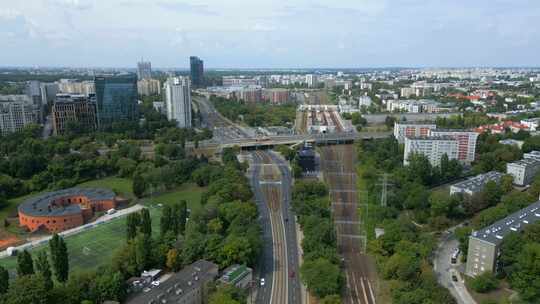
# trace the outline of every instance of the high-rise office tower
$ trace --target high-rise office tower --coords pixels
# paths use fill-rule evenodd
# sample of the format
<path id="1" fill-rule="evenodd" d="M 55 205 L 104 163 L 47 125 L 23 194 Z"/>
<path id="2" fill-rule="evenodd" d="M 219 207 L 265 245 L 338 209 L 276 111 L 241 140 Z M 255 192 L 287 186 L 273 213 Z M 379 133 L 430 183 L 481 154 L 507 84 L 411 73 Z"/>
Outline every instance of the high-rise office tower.
<path id="1" fill-rule="evenodd" d="M 195 87 L 200 87 L 203 85 L 204 81 L 204 69 L 203 60 L 195 56 L 191 56 L 190 59 L 190 72 L 192 84 Z"/>
<path id="2" fill-rule="evenodd" d="M 98 126 L 100 129 L 110 127 L 112 123 L 122 121 L 132 121 L 138 119 L 137 104 L 137 77 L 133 74 L 123 74 L 115 76 L 98 76 L 94 78 L 96 93 L 96 107 Z"/>
<path id="3" fill-rule="evenodd" d="M 142 60 L 141 61 L 137 63 L 137 76 L 139 80 L 148 79 L 152 78 L 151 62 L 147 61 L 146 62 Z"/>
<path id="4" fill-rule="evenodd" d="M 167 116 L 168 120 L 176 120 L 178 127 L 185 128 L 191 127 L 191 96 L 189 79 L 182 77 L 170 77 L 165 83 L 164 87 L 165 101 Z"/>

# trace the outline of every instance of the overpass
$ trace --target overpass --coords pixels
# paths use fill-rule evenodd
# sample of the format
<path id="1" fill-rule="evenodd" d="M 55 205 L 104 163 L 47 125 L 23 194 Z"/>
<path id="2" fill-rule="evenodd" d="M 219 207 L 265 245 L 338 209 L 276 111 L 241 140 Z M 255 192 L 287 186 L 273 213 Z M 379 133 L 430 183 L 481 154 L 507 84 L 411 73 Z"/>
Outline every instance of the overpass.
<path id="1" fill-rule="evenodd" d="M 266 137 L 250 137 L 230 139 L 222 142 L 216 142 L 211 140 L 200 143 L 199 148 L 213 149 L 220 149 L 234 147 L 239 147 L 244 150 L 265 149 L 280 145 L 292 145 L 306 142 L 318 145 L 325 145 L 349 143 L 359 139 L 374 139 L 385 138 L 391 136 L 393 132 L 348 132 L 344 133 L 312 134 L 291 135 Z"/>

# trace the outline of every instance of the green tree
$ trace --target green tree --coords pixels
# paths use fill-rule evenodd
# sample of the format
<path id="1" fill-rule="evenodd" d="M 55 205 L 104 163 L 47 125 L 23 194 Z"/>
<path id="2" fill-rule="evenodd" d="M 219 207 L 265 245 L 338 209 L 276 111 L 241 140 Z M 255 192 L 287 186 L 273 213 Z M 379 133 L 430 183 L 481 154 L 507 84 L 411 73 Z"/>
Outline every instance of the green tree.
<path id="1" fill-rule="evenodd" d="M 22 252 L 17 255 L 17 272 L 18 276 L 32 275 L 34 272 L 33 261 L 31 255 L 27 250 L 23 250 Z"/>
<path id="2" fill-rule="evenodd" d="M 517 259 L 516 269 L 510 276 L 510 280 L 511 286 L 519 292 L 522 299 L 529 301 L 540 299 L 540 243 L 529 243 L 524 246 Z"/>
<path id="3" fill-rule="evenodd" d="M 486 272 L 477 276 L 470 281 L 470 287 L 475 291 L 481 293 L 485 293 L 495 289 L 498 288 L 499 282 L 495 277 L 494 275 L 488 272 Z"/>
<path id="4" fill-rule="evenodd" d="M 150 236 L 146 234 L 139 234 L 135 239 L 134 246 L 135 244 L 135 262 L 138 270 L 141 271 L 150 267 L 152 262 L 152 244 Z"/>
<path id="5" fill-rule="evenodd" d="M 147 184 L 145 178 L 139 173 L 135 173 L 133 177 L 133 191 L 134 195 L 138 198 L 142 198 L 147 189 Z"/>
<path id="6" fill-rule="evenodd" d="M 500 181 L 500 188 L 503 194 L 505 194 L 509 193 L 514 189 L 513 186 L 513 178 L 511 175 L 507 174 L 503 176 Z"/>
<path id="7" fill-rule="evenodd" d="M 47 288 L 45 282 L 41 276 L 37 275 L 28 275 L 24 276 L 21 276 L 15 279 L 3 298 L 3 304 L 46 304 L 50 303 L 50 294 L 51 290 Z"/>
<path id="8" fill-rule="evenodd" d="M 130 240 L 136 237 L 138 228 L 140 225 L 141 220 L 140 218 L 140 214 L 136 212 L 134 212 L 129 214 L 128 213 L 126 227 L 127 240 Z"/>
<path id="9" fill-rule="evenodd" d="M 126 295 L 126 288 L 123 276 L 120 272 L 106 272 L 97 276 L 96 284 L 98 296 L 96 303 L 102 303 L 108 300 L 113 301 L 123 301 Z"/>
<path id="10" fill-rule="evenodd" d="M 181 200 L 179 204 L 177 217 L 178 223 L 178 233 L 184 234 L 185 232 L 187 217 L 188 216 L 187 211 L 187 203 L 185 200 Z"/>
<path id="11" fill-rule="evenodd" d="M 49 242 L 50 251 L 50 255 L 55 276 L 56 280 L 63 283 L 67 281 L 69 273 L 69 261 L 67 247 L 65 241 L 59 235 L 55 233 Z"/>
<path id="12" fill-rule="evenodd" d="M 323 298 L 320 302 L 322 304 L 341 304 L 341 298 L 339 295 L 335 294 L 336 295 L 329 295 Z"/>
<path id="13" fill-rule="evenodd" d="M 49 262 L 46 251 L 40 251 L 37 255 L 37 257 L 35 261 L 35 266 L 37 274 L 41 275 L 43 278 L 46 286 L 49 290 L 53 288 L 52 272 L 51 271 Z"/>
<path id="14" fill-rule="evenodd" d="M 0 295 L 6 293 L 9 287 L 9 274 L 7 270 L 4 267 L 0 266 Z"/>
<path id="15" fill-rule="evenodd" d="M 140 229 L 141 233 L 142 233 L 150 237 L 152 234 L 152 227 L 150 213 L 149 215 L 149 211 L 147 208 L 143 208 L 140 212 L 141 216 L 141 225 Z"/>
<path id="16" fill-rule="evenodd" d="M 162 209 L 162 213 L 160 219 L 160 230 L 161 236 L 163 236 L 172 229 L 173 224 L 172 221 L 172 208 L 168 205 L 164 205 Z"/>
<path id="17" fill-rule="evenodd" d="M 342 281 L 341 274 L 338 266 L 323 258 L 321 258 L 314 260 L 305 260 L 300 269 L 301 280 L 306 284 L 308 289 L 315 295 L 320 298 L 324 298 L 326 296 L 339 293 Z"/>

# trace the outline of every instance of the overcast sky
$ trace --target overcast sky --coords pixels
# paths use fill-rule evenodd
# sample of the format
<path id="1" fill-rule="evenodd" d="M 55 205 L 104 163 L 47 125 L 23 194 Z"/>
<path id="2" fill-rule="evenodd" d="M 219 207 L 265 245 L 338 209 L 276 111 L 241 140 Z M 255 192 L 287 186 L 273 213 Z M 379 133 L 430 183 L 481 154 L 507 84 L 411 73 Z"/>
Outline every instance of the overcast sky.
<path id="1" fill-rule="evenodd" d="M 206 67 L 245 68 L 337 67 L 442 66 L 540 66 L 540 1 L 534 0 L 196 0 L 0 0 L 0 66 L 22 66 L 133 67 L 141 57 L 150 60 L 154 67 L 187 67 L 189 55 L 197 55 L 203 59 Z"/>

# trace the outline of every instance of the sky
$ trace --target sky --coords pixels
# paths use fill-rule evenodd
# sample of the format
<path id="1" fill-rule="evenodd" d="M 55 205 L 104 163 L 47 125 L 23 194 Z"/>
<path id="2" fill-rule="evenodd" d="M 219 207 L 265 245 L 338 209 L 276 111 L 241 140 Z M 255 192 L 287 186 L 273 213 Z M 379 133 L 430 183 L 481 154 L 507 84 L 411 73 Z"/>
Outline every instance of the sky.
<path id="1" fill-rule="evenodd" d="M 190 54 L 200 56 L 208 68 L 318 68 L 425 67 L 505 66 L 540 66 L 540 1 L 536 0 L 90 0 L 0 0 L 0 66 L 134 67 L 141 58 L 151 61 L 153 67 L 174 68 L 188 68 Z"/>

